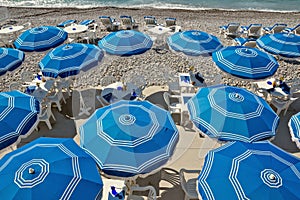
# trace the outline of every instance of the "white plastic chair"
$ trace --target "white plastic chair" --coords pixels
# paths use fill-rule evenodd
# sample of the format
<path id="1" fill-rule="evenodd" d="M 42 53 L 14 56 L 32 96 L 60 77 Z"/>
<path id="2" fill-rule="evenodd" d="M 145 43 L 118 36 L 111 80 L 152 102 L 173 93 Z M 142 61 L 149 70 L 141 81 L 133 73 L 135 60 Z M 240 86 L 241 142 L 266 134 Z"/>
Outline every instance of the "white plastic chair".
<path id="1" fill-rule="evenodd" d="M 197 184 L 197 178 L 200 173 L 200 170 L 189 170 L 182 168 L 179 173 L 180 175 L 180 179 L 182 188 L 185 193 L 185 200 L 194 199 L 198 199 Z M 195 174 L 196 176 L 196 178 L 194 178 L 186 179 L 185 174 Z"/>
<path id="2" fill-rule="evenodd" d="M 58 90 L 63 90 L 61 91 L 65 90 L 68 94 L 70 97 L 71 95 L 71 91 L 72 93 L 71 87 L 70 89 L 72 82 L 73 81 L 69 78 L 70 79 L 66 79 L 58 81 L 57 82 L 57 86 Z M 47 84 L 47 81 L 46 82 Z"/>
<path id="3" fill-rule="evenodd" d="M 180 96 L 176 95 L 171 95 L 167 92 L 164 92 L 163 95 L 165 102 L 166 103 L 171 114 L 176 113 L 181 113 L 181 103 L 179 102 Z M 170 99 L 174 99 L 177 101 L 171 103 Z"/>
<path id="4" fill-rule="evenodd" d="M 94 45 L 97 38 L 96 33 L 97 35 L 97 30 L 98 26 L 95 22 L 93 25 L 93 28 L 92 29 L 88 29 L 84 34 L 81 40 L 78 41 L 85 41 L 89 44 L 90 44 L 90 40 Z"/>
<path id="5" fill-rule="evenodd" d="M 49 129 L 50 131 L 52 128 L 52 126 L 50 122 L 50 120 L 51 116 L 55 122 L 56 120 L 56 119 L 53 114 L 51 108 L 51 102 L 48 102 L 44 108 L 42 110 L 41 108 L 41 113 L 39 114 L 37 126 L 39 123 L 40 122 L 45 122 Z"/>
<path id="6" fill-rule="evenodd" d="M 64 103 L 66 103 L 66 99 L 65 101 L 63 94 L 61 90 L 56 90 L 55 94 L 51 96 L 48 96 L 47 98 L 50 102 L 52 106 L 52 103 L 55 103 L 59 111 L 61 111 L 62 110 L 60 101 L 63 100 Z"/>
<path id="7" fill-rule="evenodd" d="M 273 98 L 270 103 L 271 104 L 277 109 L 276 112 L 278 116 L 281 112 L 282 111 L 284 111 L 284 115 L 285 115 L 289 107 L 292 103 L 298 99 L 298 97 L 290 97 L 290 99 L 288 100 L 278 100 L 280 99 Z"/>
<path id="8" fill-rule="evenodd" d="M 150 186 L 146 186 L 142 187 L 137 185 L 138 186 L 131 186 L 129 191 L 129 195 L 127 196 L 127 200 L 145 200 L 143 199 L 152 200 L 156 200 L 157 196 L 156 198 L 156 192 L 154 187 L 149 185 Z M 135 195 L 132 193 L 137 192 L 143 192 L 145 191 L 149 191 L 148 195 L 146 196 Z"/>

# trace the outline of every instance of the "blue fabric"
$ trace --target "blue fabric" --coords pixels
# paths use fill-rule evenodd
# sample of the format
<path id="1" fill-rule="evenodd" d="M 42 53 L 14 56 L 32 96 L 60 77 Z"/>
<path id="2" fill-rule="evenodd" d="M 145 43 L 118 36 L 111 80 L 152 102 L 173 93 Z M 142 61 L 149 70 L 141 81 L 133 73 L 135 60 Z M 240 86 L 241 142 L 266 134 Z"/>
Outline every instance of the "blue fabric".
<path id="1" fill-rule="evenodd" d="M 217 51 L 212 54 L 212 59 L 221 70 L 232 75 L 240 78 L 257 80 L 255 79 L 263 79 L 271 76 L 275 74 L 279 65 L 277 61 L 274 57 L 267 53 L 261 51 L 256 48 L 247 47 L 241 46 L 229 46 L 221 49 Z"/>
<path id="2" fill-rule="evenodd" d="M 76 23 L 77 20 L 75 20 L 69 19 L 71 20 L 67 20 L 63 22 L 62 22 L 59 24 L 57 24 L 57 27 L 64 27 L 71 24 Z"/>
<path id="3" fill-rule="evenodd" d="M 265 27 L 262 28 L 267 31 L 271 31 L 278 26 L 287 26 L 287 24 L 281 24 L 275 23 L 273 26 Z"/>
<path id="4" fill-rule="evenodd" d="M 241 46 L 243 46 L 246 42 L 251 41 L 256 41 L 256 39 L 254 38 L 244 38 L 238 37 L 240 38 L 234 38 L 235 41 Z"/>
<path id="5" fill-rule="evenodd" d="M 290 132 L 292 136 L 292 138 L 293 138 L 299 141 L 300 139 L 300 112 L 298 112 L 298 113 L 294 115 L 290 118 L 289 123 Z"/>
<path id="6" fill-rule="evenodd" d="M 187 55 L 194 56 L 208 56 L 212 54 L 212 52 L 213 52 L 223 47 L 221 43 L 217 37 L 209 34 L 208 33 L 196 30 L 191 30 L 189 31 L 178 32 L 172 35 L 167 38 L 167 42 L 171 49 L 172 49 L 178 52 L 182 52 Z"/>
<path id="7" fill-rule="evenodd" d="M 284 31 L 288 33 L 295 31 L 296 29 L 300 27 L 300 24 L 299 24 L 294 27 L 285 28 L 285 30 Z"/>
<path id="8" fill-rule="evenodd" d="M 21 65 L 25 58 L 25 56 L 24 52 L 16 49 L 8 48 L 0 48 L 0 76 L 5 74 L 8 71 L 12 71 L 19 67 Z"/>
<path id="9" fill-rule="evenodd" d="M 66 139 L 62 138 L 39 138 L 4 156 L 0 161 L 0 193 L 1 199 L 41 199 L 45 200 L 64 199 L 96 199 L 96 197 L 103 187 L 102 181 L 97 169 L 95 161 L 86 153 L 70 138 Z M 29 173 L 30 169 L 34 169 L 34 173 Z"/>
<path id="10" fill-rule="evenodd" d="M 37 120 L 40 107 L 38 101 L 32 96 L 26 94 L 16 90 L 15 91 L 3 92 L 0 93 L 0 150 L 16 142 L 19 136 L 27 134 L 29 130 L 30 130 Z"/>
<path id="11" fill-rule="evenodd" d="M 92 155 L 95 159 L 100 167 L 106 174 L 121 177 L 131 177 L 140 174 L 148 173 L 156 169 L 166 163 L 172 154 L 179 137 L 178 131 L 169 112 L 154 105 L 147 101 L 127 101 L 123 100 L 96 110 L 94 113 L 80 128 L 80 146 Z"/>
<path id="12" fill-rule="evenodd" d="M 104 55 L 103 51 L 95 45 L 89 44 L 75 43 L 70 44 L 66 44 L 58 47 L 47 53 L 41 61 L 40 60 L 39 66 L 44 76 L 53 77 L 55 78 L 59 76 L 63 78 L 66 77 L 78 74 L 81 71 L 86 71 L 93 67 L 97 66 L 102 59 Z"/>
<path id="13" fill-rule="evenodd" d="M 277 126 L 279 122 L 279 118 L 266 101 L 245 89 L 241 88 L 223 85 L 217 85 L 198 89 L 200 90 L 187 103 L 188 110 L 190 114 L 190 118 L 198 129 L 210 137 L 223 141 L 237 141 L 252 142 L 269 138 L 275 135 Z"/>
<path id="14" fill-rule="evenodd" d="M 102 18 L 106 18 L 110 19 L 110 20 L 112 24 L 115 20 L 116 19 L 109 17 L 111 16 L 99 16 L 100 20 Z"/>
<path id="15" fill-rule="evenodd" d="M 122 31 L 113 32 L 109 34 L 103 38 L 98 42 L 99 47 L 109 54 L 123 56 L 129 56 L 143 53 L 148 50 L 152 47 L 153 42 L 149 36 L 143 33 L 137 31 L 131 30 L 120 30 Z"/>
<path id="16" fill-rule="evenodd" d="M 251 24 L 248 26 L 241 26 L 241 28 L 245 31 L 249 30 L 252 26 L 262 26 L 262 24 Z"/>
<path id="17" fill-rule="evenodd" d="M 271 34 L 265 35 L 257 39 L 257 44 L 259 47 L 272 54 L 279 55 L 283 57 L 292 58 L 300 57 L 300 36 L 294 35 L 296 34 L 278 33 L 274 33 L 276 34 Z"/>
<path id="18" fill-rule="evenodd" d="M 25 31 L 18 37 L 14 43 L 15 47 L 20 50 L 32 52 L 30 51 L 44 51 L 57 46 L 61 44 L 67 39 L 68 35 L 63 29 L 57 27 L 51 26 L 39 26 L 41 27 L 36 27 Z"/>
<path id="19" fill-rule="evenodd" d="M 205 158 L 204 165 L 198 178 L 198 190 L 203 200 L 213 199 L 218 200 L 226 199 L 235 200 L 248 199 L 263 200 L 270 199 L 275 200 L 300 199 L 299 187 L 300 183 L 299 175 L 300 165 L 300 159 L 279 148 L 268 141 L 264 141 L 262 142 L 250 143 L 236 142 L 228 143 L 221 147 L 210 151 Z"/>
<path id="20" fill-rule="evenodd" d="M 87 26 L 95 22 L 95 20 L 84 20 L 79 23 L 81 25 L 86 25 Z"/>

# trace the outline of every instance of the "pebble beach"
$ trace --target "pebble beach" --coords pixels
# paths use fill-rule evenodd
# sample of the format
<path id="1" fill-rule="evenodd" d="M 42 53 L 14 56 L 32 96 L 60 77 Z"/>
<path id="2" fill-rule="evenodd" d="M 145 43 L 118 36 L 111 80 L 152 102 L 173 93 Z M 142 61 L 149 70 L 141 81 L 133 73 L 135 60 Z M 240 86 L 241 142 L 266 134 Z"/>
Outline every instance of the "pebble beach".
<path id="1" fill-rule="evenodd" d="M 218 37 L 224 46 L 232 45 L 232 39 L 226 38 L 219 33 L 219 26 L 228 24 L 230 22 L 237 22 L 243 25 L 248 25 L 252 23 L 261 23 L 265 26 L 271 26 L 275 23 L 285 23 L 292 27 L 299 23 L 300 12 L 284 12 L 238 11 L 206 10 L 186 10 L 166 9 L 144 8 L 138 9 L 107 7 L 102 7 L 85 9 L 71 8 L 35 8 L 9 7 L 10 19 L 18 24 L 30 22 L 32 27 L 44 25 L 51 25 L 55 26 L 62 21 L 69 19 L 76 19 L 78 22 L 86 19 L 93 19 L 100 25 L 99 15 L 107 15 L 119 20 L 120 15 L 131 15 L 139 25 L 139 31 L 145 32 L 143 16 L 148 15 L 155 16 L 159 24 L 164 24 L 165 17 L 175 17 L 177 20 L 177 25 L 181 26 L 181 30 L 200 30 L 209 33 Z M 250 88 L 250 82 L 229 77 L 225 74 L 219 71 L 210 57 L 189 57 L 178 54 L 168 50 L 163 53 L 159 53 L 152 49 L 143 54 L 127 57 L 105 56 L 105 59 L 96 67 L 77 77 L 79 81 L 78 87 L 84 88 L 98 86 L 102 77 L 106 75 L 114 76 L 118 81 L 133 74 L 140 74 L 144 76 L 148 85 L 165 85 L 168 81 L 166 77 L 171 77 L 179 72 L 186 72 L 193 66 L 195 70 L 204 73 L 209 73 L 210 77 L 221 73 L 223 77 L 223 82 L 235 86 L 240 86 Z M 48 52 L 31 52 L 25 54 L 25 60 L 21 66 L 16 70 L 1 77 L 3 82 L 6 87 L 2 90 L 7 90 L 10 83 L 20 80 L 20 75 L 22 71 L 31 71 L 37 74 L 40 70 L 38 64 L 43 57 Z M 276 78 L 283 77 L 286 81 L 291 80 L 300 76 L 300 62 L 279 60 L 280 66 L 275 75 Z M 97 41 L 110 32 L 98 30 L 97 35 Z"/>

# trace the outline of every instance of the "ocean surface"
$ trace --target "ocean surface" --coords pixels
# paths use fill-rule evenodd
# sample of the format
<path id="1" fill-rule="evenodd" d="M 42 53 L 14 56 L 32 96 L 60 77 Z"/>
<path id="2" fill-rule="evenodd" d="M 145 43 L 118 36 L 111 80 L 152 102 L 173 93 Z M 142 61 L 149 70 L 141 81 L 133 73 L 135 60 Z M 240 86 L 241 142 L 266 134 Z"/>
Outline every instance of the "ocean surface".
<path id="1" fill-rule="evenodd" d="M 270 11 L 293 12 L 295 11 L 300 12 L 300 0 L 233 0 L 110 0 L 112 1 L 104 0 L 0 0 L 0 6 L 37 7 L 76 7 L 80 8 L 99 7 L 108 6 L 121 7 L 138 8 L 151 7 L 158 8 L 181 9 L 187 9 L 198 10 L 209 9 L 242 10 L 251 10 Z"/>

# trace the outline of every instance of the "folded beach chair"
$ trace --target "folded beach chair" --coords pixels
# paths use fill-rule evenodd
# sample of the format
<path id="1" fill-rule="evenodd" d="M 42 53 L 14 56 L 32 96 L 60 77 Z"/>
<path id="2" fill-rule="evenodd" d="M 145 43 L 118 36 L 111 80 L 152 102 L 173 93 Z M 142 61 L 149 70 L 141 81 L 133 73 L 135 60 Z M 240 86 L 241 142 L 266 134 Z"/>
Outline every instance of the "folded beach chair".
<path id="1" fill-rule="evenodd" d="M 89 20 L 84 20 L 79 23 L 81 25 L 92 26 L 95 21 L 96 20 L 92 20 L 88 19 Z"/>
<path id="2" fill-rule="evenodd" d="M 281 24 L 277 23 L 272 26 L 270 27 L 265 27 L 262 29 L 265 35 L 266 34 L 271 34 L 278 33 L 282 32 L 286 27 L 287 29 L 287 24 Z"/>
<path id="3" fill-rule="evenodd" d="M 262 24 L 251 24 L 248 26 L 241 26 L 242 32 L 248 37 L 256 37 L 256 38 L 261 36 L 261 34 Z"/>
<path id="4" fill-rule="evenodd" d="M 243 46 L 254 47 L 252 48 L 256 47 L 256 39 L 254 38 L 245 38 L 237 37 L 239 38 L 234 38 L 233 41 L 233 46 Z"/>
<path id="5" fill-rule="evenodd" d="M 240 24 L 238 23 L 229 23 L 228 25 L 220 26 L 220 32 L 222 35 L 223 33 L 226 39 L 229 36 L 233 37 L 237 37 L 238 36 L 240 32 L 239 31 Z"/>
<path id="6" fill-rule="evenodd" d="M 115 19 L 110 17 L 111 16 L 101 16 L 99 17 L 102 24 L 101 30 L 106 30 L 111 31 L 113 27 L 113 23 L 115 22 Z"/>
<path id="7" fill-rule="evenodd" d="M 300 35 L 300 24 L 296 25 L 297 26 L 290 28 L 292 27 L 286 28 L 285 28 L 283 32 L 296 34 L 299 35 Z"/>
<path id="8" fill-rule="evenodd" d="M 157 25 L 157 21 L 155 17 L 153 16 L 144 16 L 144 20 L 146 28 L 151 28 L 156 26 Z"/>
<path id="9" fill-rule="evenodd" d="M 131 16 L 121 15 L 123 16 L 120 16 L 122 28 L 123 29 L 129 30 L 137 28 L 138 26 L 135 21 Z"/>
<path id="10" fill-rule="evenodd" d="M 57 23 L 57 27 L 65 27 L 77 22 L 77 20 L 67 20 L 62 22 L 58 24 Z"/>
<path id="11" fill-rule="evenodd" d="M 166 17 L 168 18 L 165 18 L 166 27 L 171 27 L 176 26 L 176 18 L 170 17 Z"/>

